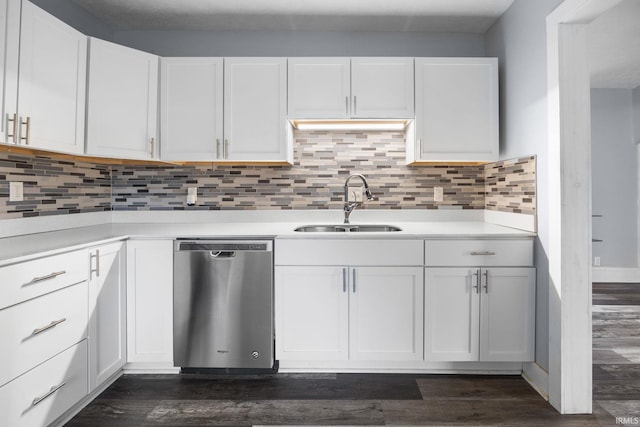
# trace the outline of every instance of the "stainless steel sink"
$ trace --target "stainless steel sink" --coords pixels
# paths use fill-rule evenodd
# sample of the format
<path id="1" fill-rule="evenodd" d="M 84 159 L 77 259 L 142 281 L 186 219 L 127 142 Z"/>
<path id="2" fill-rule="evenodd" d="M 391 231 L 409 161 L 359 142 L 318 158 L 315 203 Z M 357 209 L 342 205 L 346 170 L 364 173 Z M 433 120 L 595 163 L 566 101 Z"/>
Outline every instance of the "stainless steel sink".
<path id="1" fill-rule="evenodd" d="M 337 225 L 310 225 L 298 227 L 293 231 L 300 232 L 391 232 L 400 231 L 402 230 L 398 227 L 390 225 L 368 224 L 359 225 L 351 224 L 341 224 Z"/>

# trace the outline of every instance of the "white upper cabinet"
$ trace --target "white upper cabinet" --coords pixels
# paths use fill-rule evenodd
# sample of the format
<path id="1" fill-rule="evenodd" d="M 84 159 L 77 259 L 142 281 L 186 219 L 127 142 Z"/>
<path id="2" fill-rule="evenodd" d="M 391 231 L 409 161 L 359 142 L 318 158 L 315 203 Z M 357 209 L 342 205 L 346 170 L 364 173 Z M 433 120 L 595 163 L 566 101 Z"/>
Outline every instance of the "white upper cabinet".
<path id="1" fill-rule="evenodd" d="M 91 37 L 90 43 L 87 114 L 87 154 L 93 155 L 137 159 L 149 159 L 158 158 L 157 139 L 158 57 L 154 55 Z"/>
<path id="2" fill-rule="evenodd" d="M 292 163 L 293 151 L 291 144 L 291 138 L 287 138 L 286 118 L 287 86 L 287 60 L 283 58 L 226 58 L 224 62 L 224 124 L 223 159 L 234 161 L 267 161 Z"/>
<path id="3" fill-rule="evenodd" d="M 351 58 L 351 75 L 352 111 L 351 116 L 357 118 L 412 118 L 414 114 L 414 58 Z"/>
<path id="4" fill-rule="evenodd" d="M 288 118 L 334 118 L 341 119 L 350 117 L 350 58 L 288 58 Z"/>
<path id="5" fill-rule="evenodd" d="M 288 118 L 340 119 L 353 118 L 412 118 L 414 113 L 414 95 L 413 58 L 289 58 L 288 89 Z"/>
<path id="6" fill-rule="evenodd" d="M 415 81 L 416 104 L 415 141 L 408 139 L 407 156 L 407 163 L 423 161 L 467 161 L 488 162 L 498 160 L 499 136 L 498 74 L 497 58 L 415 58 Z"/>
<path id="7" fill-rule="evenodd" d="M 160 119 L 161 158 L 167 160 L 211 161 L 223 158 L 223 58 L 175 58 L 161 58 Z"/>
<path id="8" fill-rule="evenodd" d="M 73 153 L 82 153 L 84 149 L 84 133 L 87 41 L 86 36 L 29 2 L 25 0 L 22 5 L 18 91 L 19 144 L 31 147 Z"/>
<path id="9" fill-rule="evenodd" d="M 17 98 L 20 22 L 20 0 L 0 0 L 0 34 L 5 43 L 0 43 L 0 143 L 18 144 L 17 126 Z"/>

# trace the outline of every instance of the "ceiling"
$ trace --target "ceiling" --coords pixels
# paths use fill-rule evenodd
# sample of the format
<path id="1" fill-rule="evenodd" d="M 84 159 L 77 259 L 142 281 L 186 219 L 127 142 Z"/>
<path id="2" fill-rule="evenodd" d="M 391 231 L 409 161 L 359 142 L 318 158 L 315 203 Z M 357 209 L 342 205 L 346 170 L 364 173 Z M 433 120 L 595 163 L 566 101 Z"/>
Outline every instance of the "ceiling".
<path id="1" fill-rule="evenodd" d="M 71 0 L 116 30 L 193 30 L 197 31 L 230 30 L 374 31 L 402 31 L 475 33 L 484 34 L 515 0 L 178 0 Z"/>
<path id="2" fill-rule="evenodd" d="M 591 88 L 622 88 L 631 89 L 640 86 L 640 0 L 624 0 L 620 4 L 606 12 L 590 23 L 588 27 L 588 54 L 590 59 L 591 75 Z"/>

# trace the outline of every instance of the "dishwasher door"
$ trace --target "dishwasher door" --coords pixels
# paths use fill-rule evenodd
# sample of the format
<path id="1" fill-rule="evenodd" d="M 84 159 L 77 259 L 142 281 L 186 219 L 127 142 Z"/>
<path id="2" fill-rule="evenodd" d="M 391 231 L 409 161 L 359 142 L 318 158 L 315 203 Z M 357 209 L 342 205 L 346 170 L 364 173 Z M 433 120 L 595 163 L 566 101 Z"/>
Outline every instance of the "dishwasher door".
<path id="1" fill-rule="evenodd" d="M 174 366 L 186 368 L 234 368 L 257 369 L 274 367 L 273 262 L 272 241 L 244 240 L 213 241 L 209 240 L 177 240 L 174 245 Z"/>

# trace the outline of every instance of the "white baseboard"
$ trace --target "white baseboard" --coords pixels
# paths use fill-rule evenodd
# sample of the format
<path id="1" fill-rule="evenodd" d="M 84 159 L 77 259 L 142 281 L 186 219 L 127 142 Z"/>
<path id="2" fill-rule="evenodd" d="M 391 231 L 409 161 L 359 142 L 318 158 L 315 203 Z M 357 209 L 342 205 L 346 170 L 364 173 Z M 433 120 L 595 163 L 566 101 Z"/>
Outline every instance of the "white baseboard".
<path id="1" fill-rule="evenodd" d="M 603 267 L 592 267 L 592 282 L 613 283 L 640 283 L 640 268 L 625 268 Z"/>
<path id="2" fill-rule="evenodd" d="M 548 392 L 548 375 L 547 371 L 542 368 L 536 363 L 523 363 L 523 369 L 522 376 L 544 399 L 548 401 L 549 397 Z"/>

